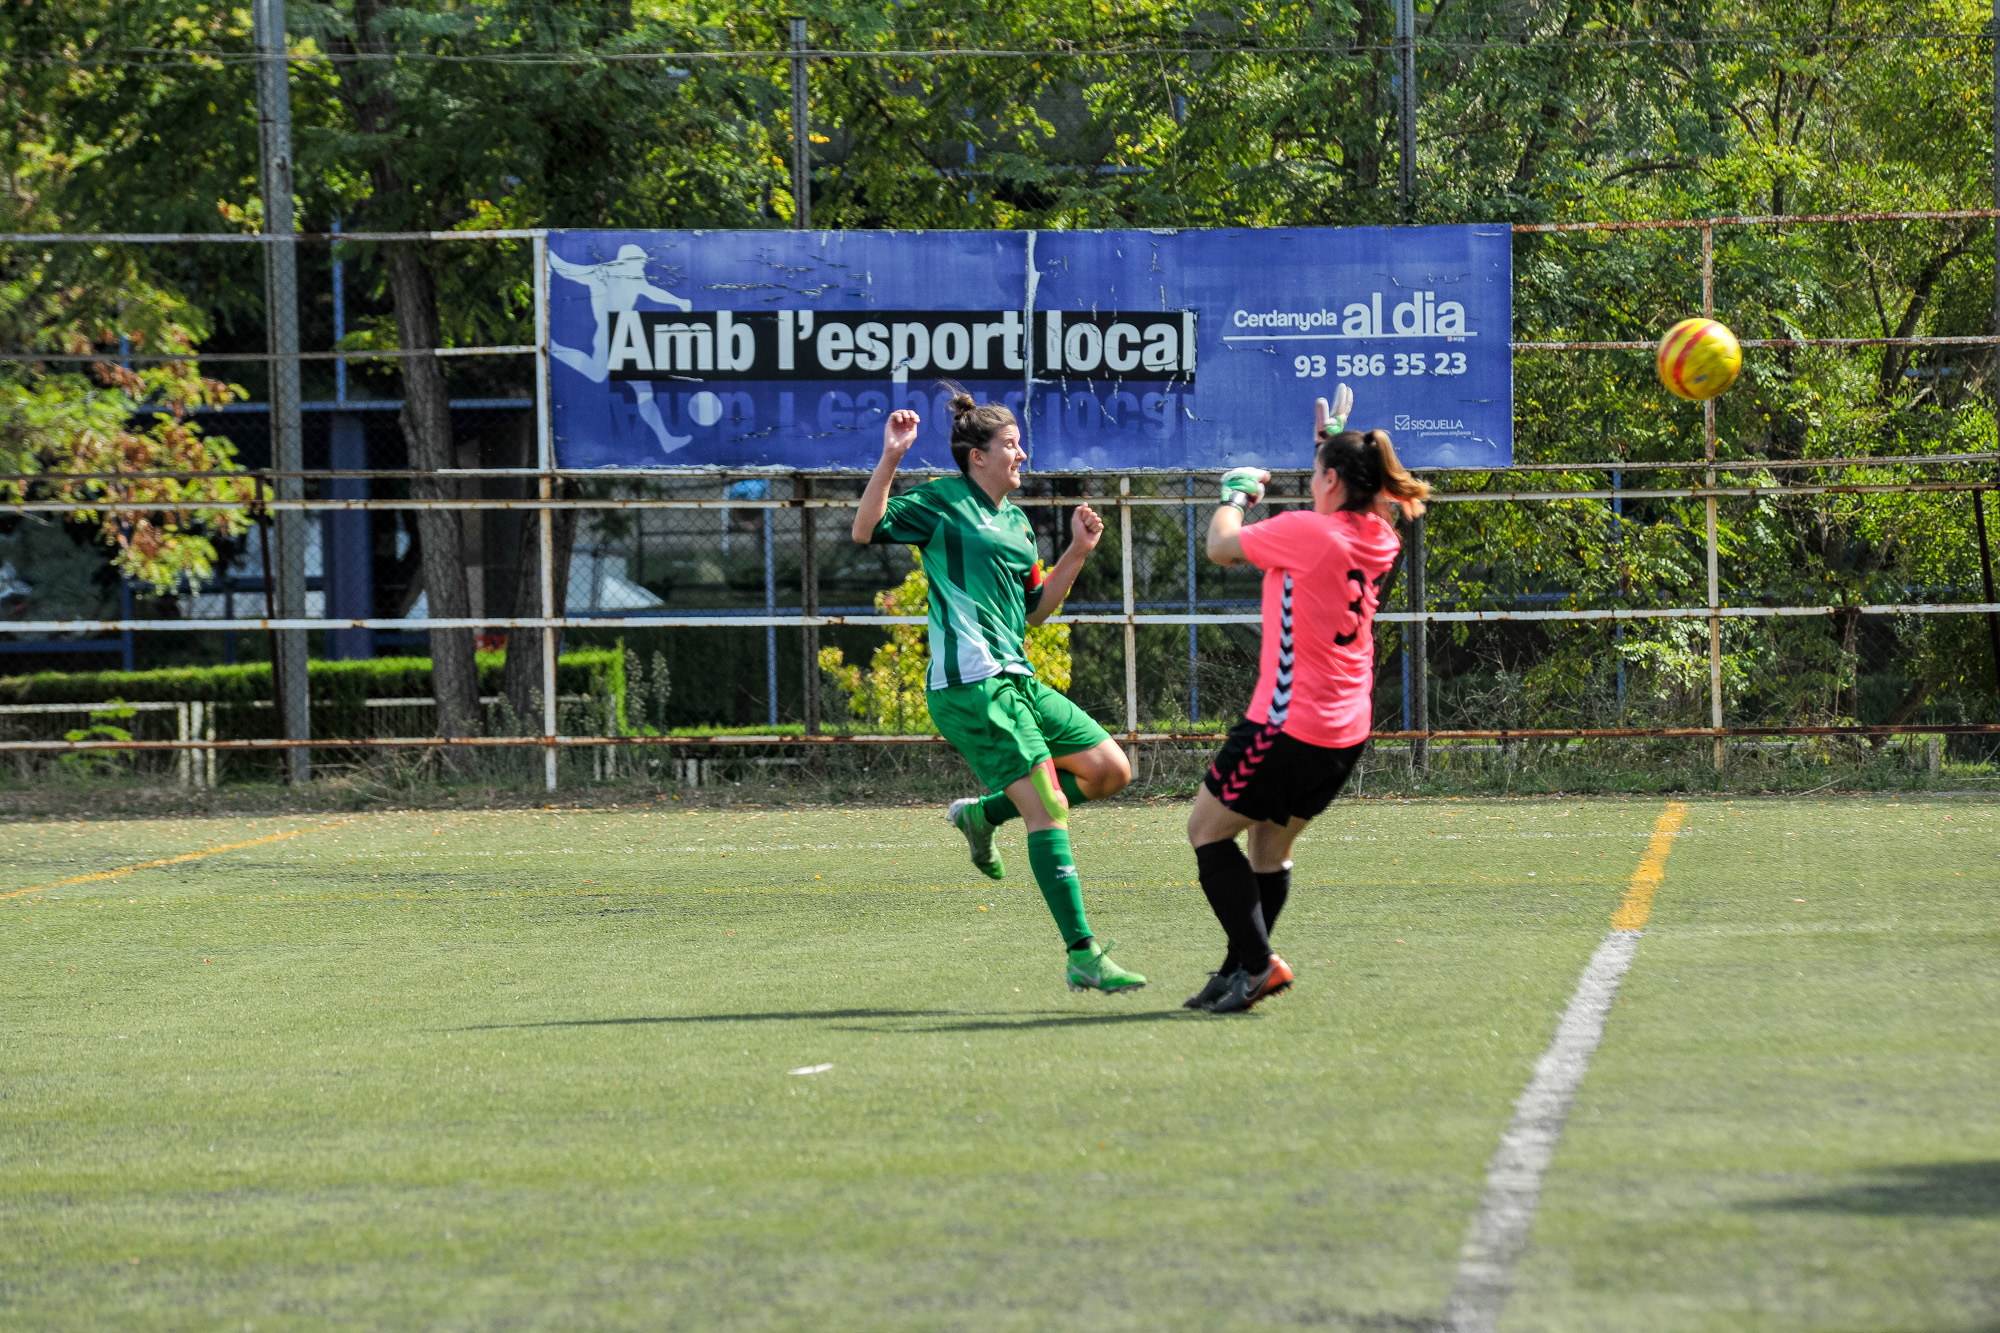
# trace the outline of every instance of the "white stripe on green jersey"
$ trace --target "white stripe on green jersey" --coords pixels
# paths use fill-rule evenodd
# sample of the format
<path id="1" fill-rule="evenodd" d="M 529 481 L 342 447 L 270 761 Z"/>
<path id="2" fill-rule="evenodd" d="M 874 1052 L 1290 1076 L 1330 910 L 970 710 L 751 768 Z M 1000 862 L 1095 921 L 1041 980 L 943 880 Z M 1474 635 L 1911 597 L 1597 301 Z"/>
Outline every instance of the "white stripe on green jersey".
<path id="1" fill-rule="evenodd" d="M 1033 675 L 1024 653 L 1026 616 L 1038 606 L 1042 579 L 1033 531 L 1025 513 L 1005 498 L 996 503 L 965 475 L 941 478 L 892 498 L 871 539 L 876 543 L 902 543 L 918 548 L 929 585 L 928 630 L 930 660 L 927 685 L 932 690 L 979 681 L 1003 673 Z"/>

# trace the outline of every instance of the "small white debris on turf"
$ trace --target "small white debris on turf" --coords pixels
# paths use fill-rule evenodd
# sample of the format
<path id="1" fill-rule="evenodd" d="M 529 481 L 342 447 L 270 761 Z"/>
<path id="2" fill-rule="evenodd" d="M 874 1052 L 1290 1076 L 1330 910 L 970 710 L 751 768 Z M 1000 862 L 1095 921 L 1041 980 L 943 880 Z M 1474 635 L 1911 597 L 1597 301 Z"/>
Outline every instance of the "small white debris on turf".
<path id="1" fill-rule="evenodd" d="M 787 1071 L 789 1075 L 798 1076 L 814 1075 L 830 1071 L 835 1067 L 832 1063 L 815 1064 L 791 1069 Z"/>

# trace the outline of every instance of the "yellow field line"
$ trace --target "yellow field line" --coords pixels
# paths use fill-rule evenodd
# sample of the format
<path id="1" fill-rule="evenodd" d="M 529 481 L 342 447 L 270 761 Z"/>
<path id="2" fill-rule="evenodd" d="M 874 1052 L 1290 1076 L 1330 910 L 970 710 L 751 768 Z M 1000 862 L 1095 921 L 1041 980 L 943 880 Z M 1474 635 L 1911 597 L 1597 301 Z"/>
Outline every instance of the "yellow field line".
<path id="1" fill-rule="evenodd" d="M 275 834 L 247 841 L 221 845 L 183 854 L 16 890 L 0 893 L 0 900 L 30 895 L 55 888 L 119 878 L 139 871 L 197 860 L 220 853 L 262 845 L 340 826 L 348 821 L 337 822 Z"/>
<path id="2" fill-rule="evenodd" d="M 1679 802 L 1669 802 L 1659 816 L 1649 843 L 1629 882 L 1626 893 L 1610 921 L 1615 930 L 1637 931 L 1643 929 L 1649 916 L 1653 899 L 1664 878 L 1664 867 L 1676 836 L 1689 813 L 1689 805 Z"/>

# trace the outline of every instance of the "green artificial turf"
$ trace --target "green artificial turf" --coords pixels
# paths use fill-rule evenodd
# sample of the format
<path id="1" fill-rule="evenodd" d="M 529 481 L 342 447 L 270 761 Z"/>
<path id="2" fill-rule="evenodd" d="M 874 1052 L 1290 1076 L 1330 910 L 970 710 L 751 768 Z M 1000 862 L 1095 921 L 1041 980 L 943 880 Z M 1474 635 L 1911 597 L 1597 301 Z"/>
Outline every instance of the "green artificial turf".
<path id="1" fill-rule="evenodd" d="M 1697 803 L 1549 1177 L 1521 1285 L 1503 1329 L 1992 1330 L 2000 1324 L 2000 812 L 1991 801 L 1874 798 Z"/>
<path id="2" fill-rule="evenodd" d="M 1001 837 L 1016 877 L 996 886 L 975 875 L 938 810 L 641 809 L 4 824 L 0 910 L 7 1031 L 0 1103 L 0 1328 L 995 1329 L 1423 1328 L 1442 1310 L 1495 1143 L 1650 835 L 1660 800 L 1342 802 L 1307 836 L 1278 944 L 1300 974 L 1296 989 L 1242 1020 L 1180 1010 L 1222 951 L 1180 834 L 1184 804 L 1087 806 L 1073 821 L 1092 923 L 1156 983 L 1138 996 L 1073 995 L 1014 824 Z M 1897 829 L 1874 801 L 1697 803 L 1554 1169 L 1508 1327 L 1976 1328 L 2000 1244 L 1992 1163 L 1995 803 L 1943 798 Z M 303 828 L 311 832 L 100 881 L 35 886 Z"/>

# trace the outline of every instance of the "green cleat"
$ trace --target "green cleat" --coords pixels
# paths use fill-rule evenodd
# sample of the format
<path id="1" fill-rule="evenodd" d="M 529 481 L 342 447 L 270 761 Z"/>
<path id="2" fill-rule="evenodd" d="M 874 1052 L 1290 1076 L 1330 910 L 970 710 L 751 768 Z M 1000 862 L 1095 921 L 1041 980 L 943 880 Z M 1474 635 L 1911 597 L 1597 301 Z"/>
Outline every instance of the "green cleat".
<path id="1" fill-rule="evenodd" d="M 1070 951 L 1068 955 L 1067 982 L 1072 991 L 1095 990 L 1110 994 L 1134 991 L 1146 985 L 1146 978 L 1113 962 L 1105 946 L 1093 939 L 1085 948 Z"/>
<path id="2" fill-rule="evenodd" d="M 996 880 L 1003 879 L 1005 873 L 1002 858 L 993 845 L 993 829 L 984 818 L 979 798 L 962 798 L 953 802 L 948 809 L 947 820 L 965 836 L 970 846 L 972 864 L 990 878 Z"/>

